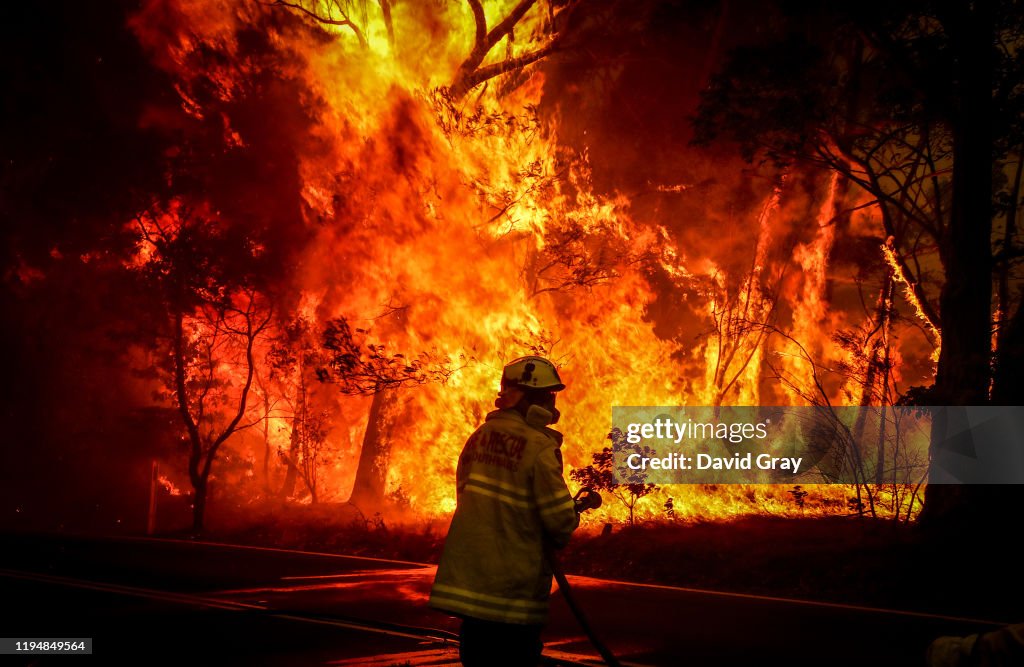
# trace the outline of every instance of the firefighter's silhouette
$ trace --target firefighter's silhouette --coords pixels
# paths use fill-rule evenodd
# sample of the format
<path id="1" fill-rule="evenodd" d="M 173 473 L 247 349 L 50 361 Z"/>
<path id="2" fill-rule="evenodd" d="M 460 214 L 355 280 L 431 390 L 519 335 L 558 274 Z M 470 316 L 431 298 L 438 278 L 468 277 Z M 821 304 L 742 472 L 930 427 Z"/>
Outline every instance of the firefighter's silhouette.
<path id="1" fill-rule="evenodd" d="M 457 503 L 428 604 L 461 618 L 460 657 L 465 666 L 536 666 L 541 653 L 540 634 L 547 617 L 552 572 L 544 554 L 545 546 L 563 548 L 580 522 L 577 507 L 562 477 L 561 434 L 549 427 L 559 419 L 554 395 L 565 388 L 553 363 L 541 357 L 529 356 L 512 361 L 504 368 L 495 409 L 467 441 L 456 468 Z"/>

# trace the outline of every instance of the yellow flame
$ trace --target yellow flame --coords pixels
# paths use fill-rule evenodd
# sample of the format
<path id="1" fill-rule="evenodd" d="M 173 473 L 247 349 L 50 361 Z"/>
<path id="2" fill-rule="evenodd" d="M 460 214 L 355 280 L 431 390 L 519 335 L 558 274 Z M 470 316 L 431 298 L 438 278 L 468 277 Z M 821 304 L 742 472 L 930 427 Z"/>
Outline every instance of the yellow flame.
<path id="1" fill-rule="evenodd" d="M 205 111 L 188 85 L 189 77 L 205 75 L 223 101 L 237 96 L 246 63 L 235 39 L 239 28 L 260 24 L 280 51 L 294 54 L 285 73 L 305 82 L 317 115 L 310 131 L 320 144 L 299 155 L 298 173 L 313 237 L 291 279 L 299 315 L 317 324 L 343 316 L 395 353 L 429 352 L 458 369 L 444 384 L 427 384 L 400 391 L 387 468 L 387 490 L 402 493 L 420 516 L 449 514 L 455 506 L 454 469 L 465 438 L 491 408 L 502 363 L 534 348 L 558 362 L 568 387 L 561 397 L 567 471 L 590 463 L 590 454 L 606 446 L 612 405 L 759 404 L 767 343 L 776 300 L 783 299 L 793 307 L 793 338 L 819 340 L 833 317 L 825 294 L 828 256 L 835 236 L 830 216 L 837 183 L 832 182 L 813 238 L 797 247 L 792 256 L 804 276 L 798 291 L 784 294 L 778 267 L 770 252 L 779 235 L 781 186 L 763 201 L 751 264 L 741 276 L 728 276 L 711 258 L 690 256 L 676 245 L 665 228 L 638 224 L 630 215 L 628 198 L 594 193 L 587 155 L 569 156 L 559 144 L 557 120 L 537 117 L 544 75 L 534 70 L 520 86 L 499 92 L 501 78 L 454 100 L 437 87 L 449 84 L 473 45 L 474 22 L 467 4 L 393 3 L 390 32 L 380 2 L 345 16 L 353 25 L 323 24 L 292 8 L 182 0 L 176 7 L 185 18 L 166 54 L 179 68 L 181 107 L 199 118 Z M 672 494 L 678 518 L 797 511 L 785 488 L 740 486 L 664 489 L 637 506 L 640 518 L 662 517 L 664 501 Z M 323 471 L 325 498 L 345 499 L 352 485 L 369 409 L 368 397 L 339 397 L 331 386 L 313 385 L 312 400 L 332 411 L 328 442 L 334 459 Z M 696 341 L 658 335 L 645 309 L 657 296 L 644 270 L 657 264 L 676 285 L 700 284 L 705 302 L 695 306 L 713 330 Z M 280 410 L 229 443 L 259 463 L 264 451 L 290 453 L 295 387 L 300 377 L 293 372 L 257 391 Z M 515 29 L 515 41 L 493 49 L 483 64 L 528 52 L 550 41 L 549 19 L 539 2 Z M 848 488 L 818 486 L 802 512 L 832 512 L 845 503 Z M 193 58 L 207 44 L 230 56 L 202 73 L 193 72 Z M 487 23 L 492 26 L 516 4 L 508 0 L 486 4 Z M 336 20 L 340 3 L 303 3 L 308 11 Z M 624 516 L 624 509 L 610 501 L 589 522 Z M 808 371 L 786 344 L 783 364 L 794 374 Z M 246 137 L 226 126 L 230 145 L 243 145 Z M 190 323 L 192 336 L 204 334 L 201 319 Z M 325 31 L 334 39 L 311 39 L 312 31 Z M 265 359 L 269 342 L 261 340 L 258 359 Z M 679 193 L 689 186 L 671 185 L 659 189 Z M 134 22 L 144 32 L 145 13 Z"/>

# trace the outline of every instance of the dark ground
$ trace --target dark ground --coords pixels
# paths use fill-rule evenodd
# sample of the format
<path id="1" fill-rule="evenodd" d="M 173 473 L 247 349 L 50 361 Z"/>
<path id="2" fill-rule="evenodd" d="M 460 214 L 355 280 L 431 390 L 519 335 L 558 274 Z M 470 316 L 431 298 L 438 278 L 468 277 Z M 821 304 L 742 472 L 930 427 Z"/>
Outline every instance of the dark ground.
<path id="1" fill-rule="evenodd" d="M 1017 576 L 1010 530 L 1000 535 L 926 534 L 915 525 L 849 517 L 791 519 L 755 516 L 728 521 L 697 523 L 649 523 L 632 527 L 617 525 L 611 535 L 601 537 L 598 525 L 581 529 L 560 556 L 568 573 L 608 579 L 872 606 L 952 615 L 1015 620 L 1024 618 L 1024 580 Z M 337 506 L 304 507 L 268 513 L 263 521 L 240 524 L 221 523 L 208 538 L 220 541 L 437 563 L 447 524 L 405 526 L 354 520 Z"/>
<path id="2" fill-rule="evenodd" d="M 5 607 L 4 636 L 93 637 L 93 657 L 22 659 L 14 664 L 59 664 L 372 665 L 381 667 L 451 665 L 455 654 L 443 643 L 456 627 L 456 620 L 425 606 L 434 567 L 411 563 L 183 541 L 30 534 L 0 534 L 0 595 Z M 736 594 L 623 583 L 569 576 L 575 594 L 597 632 L 626 665 L 859 665 L 922 665 L 925 647 L 937 636 L 966 634 L 995 628 L 990 622 Z M 561 660 L 592 665 L 595 655 L 569 611 L 561 592 L 555 592 L 544 640 L 549 665 Z"/>

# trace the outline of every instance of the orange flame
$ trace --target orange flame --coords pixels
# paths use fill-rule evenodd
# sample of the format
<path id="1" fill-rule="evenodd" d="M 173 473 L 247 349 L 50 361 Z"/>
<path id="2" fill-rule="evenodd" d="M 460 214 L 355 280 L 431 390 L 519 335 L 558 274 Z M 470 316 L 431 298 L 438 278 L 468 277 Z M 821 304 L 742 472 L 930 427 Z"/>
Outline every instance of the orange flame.
<path id="1" fill-rule="evenodd" d="M 237 40 L 242 29 L 263 29 L 282 62 L 282 76 L 299 81 L 316 116 L 306 144 L 295 149 L 306 224 L 311 234 L 289 286 L 299 316 L 319 325 L 342 316 L 388 350 L 413 356 L 425 350 L 457 370 L 443 383 L 403 389 L 396 400 L 386 472 L 387 488 L 421 516 L 443 515 L 455 508 L 454 469 L 463 441 L 490 409 L 503 362 L 530 351 L 547 354 L 562 367 L 568 388 L 562 395 L 567 468 L 583 467 L 606 444 L 611 406 L 799 403 L 797 392 L 765 383 L 769 359 L 776 358 L 790 375 L 806 377 L 808 363 L 772 331 L 783 329 L 815 356 L 834 355 L 823 332 L 855 317 L 831 309 L 828 293 L 837 182 L 828 183 L 816 214 L 798 216 L 785 181 L 765 195 L 749 228 L 755 229 L 749 264 L 742 270 L 726 267 L 699 249 L 684 248 L 667 226 L 634 220 L 629 197 L 595 193 L 586 154 L 572 155 L 559 143 L 559 118 L 538 116 L 545 74 L 534 68 L 518 87 L 493 85 L 454 101 L 442 91 L 473 44 L 471 11 L 463 4 L 395 3 L 389 26 L 379 6 L 368 6 L 348 25 L 326 25 L 281 7 L 182 0 L 150 4 L 132 21 L 139 38 L 176 79 L 182 110 L 196 118 L 212 114 L 192 88 L 202 80 L 221 102 L 240 96 L 251 61 Z M 782 513 L 844 511 L 848 488 L 815 486 L 805 508 L 797 509 L 783 487 L 693 487 L 660 491 L 637 506 L 640 519 L 663 516 L 663 502 L 673 495 L 677 517 L 727 517 L 760 510 Z M 367 397 L 340 397 L 332 387 L 311 383 L 307 399 L 330 413 L 321 497 L 344 500 L 354 481 L 370 403 Z M 255 426 L 228 442 L 257 463 L 270 450 L 277 481 L 283 476 L 281 459 L 292 456 L 297 383 L 304 377 L 301 369 L 257 386 L 250 408 Z M 686 301 L 699 320 L 697 337 L 659 330 L 648 307 L 660 299 Z M 520 55 L 545 43 L 549 18 L 539 5 L 522 17 L 511 53 Z M 222 118 L 228 146 L 245 145 L 245 131 Z M 510 2 L 495 2 L 485 8 L 490 26 L 509 12 Z M 591 521 L 623 517 L 623 511 L 610 501 Z M 205 48 L 225 55 L 211 64 L 199 59 Z M 688 192 L 691 186 L 673 185 L 658 188 L 671 195 Z M 785 246 L 799 224 L 806 240 Z M 326 4 L 305 4 L 311 12 L 327 12 Z M 163 476 L 159 480 L 174 495 L 181 493 Z M 151 260 L 142 244 L 137 262 Z M 199 319 L 190 331 L 202 333 Z"/>
<path id="2" fill-rule="evenodd" d="M 181 496 L 182 492 L 169 478 L 164 475 L 159 475 L 157 481 L 171 496 Z"/>

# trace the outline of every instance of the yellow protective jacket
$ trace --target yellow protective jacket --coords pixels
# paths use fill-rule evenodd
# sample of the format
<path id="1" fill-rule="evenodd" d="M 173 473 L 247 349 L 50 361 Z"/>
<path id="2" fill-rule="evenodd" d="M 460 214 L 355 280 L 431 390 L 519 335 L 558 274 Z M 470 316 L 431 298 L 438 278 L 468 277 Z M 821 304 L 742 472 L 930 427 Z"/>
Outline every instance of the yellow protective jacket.
<path id="1" fill-rule="evenodd" d="M 469 438 L 460 457 L 457 472 L 457 504 L 430 597 L 430 606 L 461 616 L 514 624 L 540 624 L 546 621 L 552 574 L 543 552 L 545 540 L 557 549 L 565 546 L 580 521 L 562 475 L 561 434 L 545 426 L 551 421 L 551 412 L 532 405 L 525 418 L 515 410 L 494 410 Z"/>

